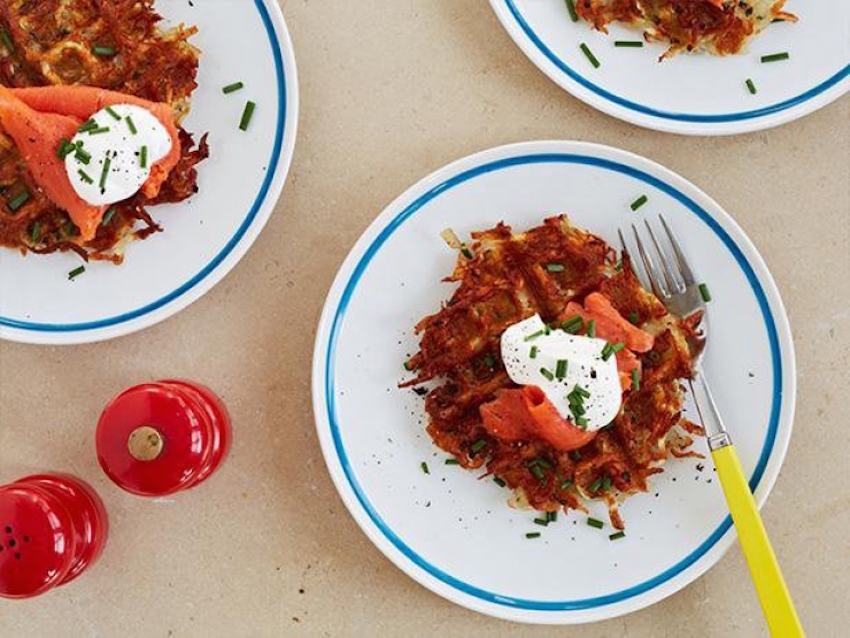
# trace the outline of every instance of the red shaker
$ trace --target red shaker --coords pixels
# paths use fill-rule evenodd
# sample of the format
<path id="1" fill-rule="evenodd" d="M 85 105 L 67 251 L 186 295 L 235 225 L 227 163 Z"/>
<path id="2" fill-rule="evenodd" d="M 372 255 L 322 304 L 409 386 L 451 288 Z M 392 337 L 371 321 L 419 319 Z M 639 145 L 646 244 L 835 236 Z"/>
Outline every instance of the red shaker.
<path id="1" fill-rule="evenodd" d="M 90 486 L 73 477 L 61 474 L 44 474 L 30 476 L 0 487 L 0 598 L 32 598 L 71 581 L 89 568 L 100 556 L 108 535 L 108 520 L 102 501 Z"/>
<path id="2" fill-rule="evenodd" d="M 223 402 L 208 387 L 182 380 L 164 380 L 135 386 L 120 393 L 109 402 L 99 420 L 96 437 L 98 459 L 104 471 L 120 488 L 135 494 L 145 496 L 163 496 L 195 487 L 210 476 L 219 466 L 227 454 L 231 439 L 231 426 L 229 416 Z"/>

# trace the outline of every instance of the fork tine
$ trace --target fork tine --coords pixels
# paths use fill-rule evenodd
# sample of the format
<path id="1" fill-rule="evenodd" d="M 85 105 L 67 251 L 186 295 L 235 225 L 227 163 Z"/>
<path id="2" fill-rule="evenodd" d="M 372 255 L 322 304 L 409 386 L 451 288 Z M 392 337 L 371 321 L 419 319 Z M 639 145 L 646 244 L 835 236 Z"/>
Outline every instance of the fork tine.
<path id="1" fill-rule="evenodd" d="M 649 235 L 656 252 L 667 289 L 670 293 L 683 291 L 680 287 L 675 276 L 672 271 L 669 260 L 656 238 L 652 229 L 647 220 L 644 220 Z"/>
<path id="2" fill-rule="evenodd" d="M 675 260 L 684 283 L 686 287 L 694 285 L 696 281 L 688 262 L 679 244 L 663 216 L 659 214 L 659 218 L 664 228 L 673 250 Z"/>
<path id="3" fill-rule="evenodd" d="M 654 264 L 651 258 L 645 249 L 636 225 L 632 223 L 632 228 L 635 239 L 642 262 L 653 293 L 658 297 L 665 300 L 668 296 L 663 289 Z"/>
<path id="4" fill-rule="evenodd" d="M 628 256 L 629 254 L 627 246 L 622 230 L 618 228 L 617 232 L 618 232 L 619 239 L 621 244 L 621 254 L 624 256 Z"/>

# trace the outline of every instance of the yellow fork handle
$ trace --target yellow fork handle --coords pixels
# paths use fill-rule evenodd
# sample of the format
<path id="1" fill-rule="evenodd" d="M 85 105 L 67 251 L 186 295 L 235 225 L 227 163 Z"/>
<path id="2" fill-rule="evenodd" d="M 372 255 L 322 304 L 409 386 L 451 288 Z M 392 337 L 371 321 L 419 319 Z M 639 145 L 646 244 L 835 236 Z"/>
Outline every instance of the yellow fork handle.
<path id="1" fill-rule="evenodd" d="M 794 606 L 755 502 L 740 464 L 733 444 L 712 451 L 713 458 L 737 532 L 768 626 L 773 637 L 804 637 L 805 633 Z"/>

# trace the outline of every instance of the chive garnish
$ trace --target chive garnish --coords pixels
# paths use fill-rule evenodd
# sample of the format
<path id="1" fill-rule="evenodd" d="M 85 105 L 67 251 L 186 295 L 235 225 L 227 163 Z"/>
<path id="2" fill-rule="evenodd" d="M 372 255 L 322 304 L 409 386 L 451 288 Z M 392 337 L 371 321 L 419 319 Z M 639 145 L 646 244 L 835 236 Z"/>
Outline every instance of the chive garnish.
<path id="1" fill-rule="evenodd" d="M 596 68 L 600 68 L 600 63 L 598 60 L 585 43 L 581 43 L 580 47 L 583 52 L 592 65 Z"/>
<path id="2" fill-rule="evenodd" d="M 498 477 L 494 477 L 493 481 L 500 487 L 504 487 L 506 486 L 506 482 L 505 481 Z"/>
<path id="3" fill-rule="evenodd" d="M 582 429 L 586 430 L 588 423 L 587 419 L 581 416 L 575 419 L 575 421 L 576 425 Z"/>
<path id="4" fill-rule="evenodd" d="M 113 110 L 111 106 L 106 106 L 105 109 L 108 114 L 114 119 L 117 121 L 121 121 L 121 116 L 119 115 Z"/>
<path id="5" fill-rule="evenodd" d="M 537 518 L 533 519 L 533 522 L 541 526 L 548 526 L 549 521 L 547 516 L 546 520 L 542 518 Z"/>
<path id="6" fill-rule="evenodd" d="M 29 191 L 25 189 L 20 193 L 11 199 L 8 203 L 8 207 L 11 212 L 16 212 L 30 199 L 30 195 Z"/>
<path id="7" fill-rule="evenodd" d="M 15 50 L 14 43 L 9 32 L 5 28 L 0 31 L 0 39 L 8 51 L 10 53 L 14 53 Z"/>
<path id="8" fill-rule="evenodd" d="M 525 337 L 524 340 L 526 342 L 533 340 L 540 336 L 542 336 L 547 333 L 546 332 L 545 330 L 540 330 Z"/>
<path id="9" fill-rule="evenodd" d="M 550 523 L 551 522 L 556 522 L 557 518 L 557 511 L 551 511 L 547 512 L 547 517 Z"/>
<path id="10" fill-rule="evenodd" d="M 91 159 L 91 155 L 87 152 L 80 146 L 74 146 L 75 150 L 75 159 L 86 165 L 90 163 Z"/>
<path id="11" fill-rule="evenodd" d="M 622 271 L 623 267 L 623 260 L 619 259 L 616 263 L 614 268 L 616 272 L 618 272 Z"/>
<path id="12" fill-rule="evenodd" d="M 111 165 L 111 159 L 107 153 L 103 163 L 103 167 L 99 182 L 99 186 L 101 191 L 105 191 L 106 183 Z"/>
<path id="13" fill-rule="evenodd" d="M 757 89 L 754 83 L 751 79 L 748 78 L 745 83 L 750 93 L 754 95 L 757 93 Z"/>
<path id="14" fill-rule="evenodd" d="M 633 369 L 631 372 L 632 388 L 633 390 L 638 391 L 640 388 L 640 381 L 637 369 Z"/>
<path id="15" fill-rule="evenodd" d="M 542 458 L 537 458 L 528 463 L 529 467 L 539 466 L 545 469 L 553 469 L 553 465 L 546 460 Z"/>
<path id="16" fill-rule="evenodd" d="M 85 266 L 79 266 L 68 273 L 68 280 L 74 280 L 78 276 L 85 272 Z"/>
<path id="17" fill-rule="evenodd" d="M 77 131 L 79 133 L 86 133 L 99 127 L 96 121 L 92 119 L 89 119 L 80 126 Z"/>
<path id="18" fill-rule="evenodd" d="M 704 282 L 699 285 L 699 291 L 703 301 L 707 303 L 711 301 L 712 298 L 707 286 Z"/>
<path id="19" fill-rule="evenodd" d="M 556 367 L 556 371 L 555 375 L 558 379 L 562 379 L 566 376 L 568 368 L 568 361 L 562 359 L 557 361 Z"/>
<path id="20" fill-rule="evenodd" d="M 593 493 L 597 492 L 600 488 L 602 485 L 603 481 L 603 477 L 598 477 L 591 485 L 589 489 Z"/>
<path id="21" fill-rule="evenodd" d="M 561 483 L 560 488 L 561 490 L 565 490 L 569 488 L 573 485 L 573 481 L 569 479 L 566 479 Z"/>
<path id="22" fill-rule="evenodd" d="M 525 536 L 528 539 L 533 539 L 538 538 L 542 535 L 538 532 L 529 532 L 531 533 L 526 533 Z"/>
<path id="23" fill-rule="evenodd" d="M 142 169 L 147 168 L 148 158 L 148 148 L 146 145 L 142 145 L 140 152 L 140 165 Z"/>
<path id="24" fill-rule="evenodd" d="M 615 533 L 610 535 L 609 536 L 609 540 L 612 541 L 618 540 L 624 537 L 625 537 L 625 533 L 623 531 L 619 531 Z"/>
<path id="25" fill-rule="evenodd" d="M 611 347 L 609 343 L 606 343 L 601 352 L 601 354 L 603 361 L 607 361 L 610 357 L 612 353 L 611 351 Z"/>
<path id="26" fill-rule="evenodd" d="M 93 184 L 94 180 L 83 170 L 79 168 L 78 173 L 83 181 L 88 184 Z"/>
<path id="27" fill-rule="evenodd" d="M 31 231 L 30 236 L 32 243 L 37 243 L 39 237 L 40 225 L 40 221 L 36 220 L 33 226 Z"/>
<path id="28" fill-rule="evenodd" d="M 612 485 L 612 481 L 611 477 L 606 475 L 603 479 L 602 484 L 602 491 L 607 492 L 609 491 Z"/>
<path id="29" fill-rule="evenodd" d="M 489 354 L 487 354 L 484 359 L 484 362 L 486 366 L 492 369 L 495 365 L 495 359 Z"/>
<path id="30" fill-rule="evenodd" d="M 604 523 L 601 521 L 597 519 L 590 517 L 588 517 L 587 522 L 588 525 L 595 528 L 600 529 L 604 528 Z"/>
<path id="31" fill-rule="evenodd" d="M 487 446 L 487 441 L 483 439 L 479 439 L 471 445 L 471 450 L 473 454 L 480 452 L 483 448 Z"/>
<path id="32" fill-rule="evenodd" d="M 529 356 L 532 359 L 536 358 L 538 350 L 537 346 L 532 346 L 530 350 Z"/>
<path id="33" fill-rule="evenodd" d="M 125 121 L 132 135 L 137 135 L 138 132 L 134 122 L 131 116 L 128 115 L 125 119 Z"/>
<path id="34" fill-rule="evenodd" d="M 763 63 L 785 60 L 790 59 L 790 53 L 786 52 L 779 53 L 761 56 L 760 61 Z"/>
<path id="35" fill-rule="evenodd" d="M 629 322 L 633 324 L 637 324 L 639 320 L 639 316 L 637 311 L 632 311 L 629 316 Z"/>
<path id="36" fill-rule="evenodd" d="M 113 207 L 106 211 L 100 225 L 104 226 L 108 225 L 115 214 L 117 210 Z"/>
<path id="37" fill-rule="evenodd" d="M 255 111 L 256 105 L 253 101 L 248 101 L 246 104 L 239 127 L 243 131 L 247 131 L 251 120 Z"/>
<path id="38" fill-rule="evenodd" d="M 576 385 L 573 390 L 573 394 L 574 393 L 584 398 L 590 398 L 591 395 L 590 392 L 578 385 Z"/>
<path id="39" fill-rule="evenodd" d="M 584 319 L 579 315 L 570 318 L 562 323 L 561 326 L 562 329 L 569 333 L 574 334 L 583 328 L 584 324 Z"/>
<path id="40" fill-rule="evenodd" d="M 244 84 L 240 81 L 241 82 L 236 82 L 229 85 L 225 86 L 222 90 L 224 94 L 229 94 L 237 91 L 243 88 Z"/>
<path id="41" fill-rule="evenodd" d="M 469 259 L 473 259 L 474 257 L 473 253 L 468 248 L 464 247 L 461 251 L 462 255 L 466 258 Z"/>
<path id="42" fill-rule="evenodd" d="M 87 131 L 90 135 L 97 135 L 106 133 L 110 131 L 110 127 L 106 126 L 107 127 L 100 127 L 92 129 Z"/>
<path id="43" fill-rule="evenodd" d="M 430 471 L 428 466 L 426 462 L 422 461 L 420 465 L 422 471 L 426 474 L 430 474 Z"/>
<path id="44" fill-rule="evenodd" d="M 575 4 L 574 0 L 566 0 L 567 7 L 570 17 L 573 22 L 577 22 L 579 19 L 575 9 Z"/>
<path id="45" fill-rule="evenodd" d="M 70 153 L 74 151 L 77 147 L 68 140 L 64 138 L 60 141 L 60 144 L 56 152 L 57 157 L 63 161 Z"/>
<path id="46" fill-rule="evenodd" d="M 596 321 L 594 320 L 590 320 L 587 324 L 587 336 L 591 338 L 595 338 L 595 331 Z"/>
<path id="47" fill-rule="evenodd" d="M 642 195 L 631 203 L 630 207 L 633 212 L 637 210 L 648 202 L 648 198 L 646 195 Z"/>
<path id="48" fill-rule="evenodd" d="M 551 273 L 562 272 L 566 269 L 562 264 L 554 263 L 550 263 L 546 265 L 546 270 Z"/>
<path id="49" fill-rule="evenodd" d="M 529 468 L 531 472 L 539 481 L 543 481 L 545 478 L 543 471 L 538 465 L 534 465 Z"/>
<path id="50" fill-rule="evenodd" d="M 614 47 L 633 48 L 640 48 L 644 46 L 643 41 L 625 41 L 619 40 L 614 42 Z"/>
<path id="51" fill-rule="evenodd" d="M 545 368 L 540 368 L 540 372 L 547 380 L 552 381 L 554 380 L 554 375 L 550 371 Z"/>
<path id="52" fill-rule="evenodd" d="M 449 458 L 445 460 L 445 465 L 459 465 L 460 463 L 457 459 L 451 458 Z"/>
<path id="53" fill-rule="evenodd" d="M 102 57 L 110 57 L 116 55 L 116 51 L 114 47 L 104 46 L 96 46 L 92 49 L 94 54 Z"/>

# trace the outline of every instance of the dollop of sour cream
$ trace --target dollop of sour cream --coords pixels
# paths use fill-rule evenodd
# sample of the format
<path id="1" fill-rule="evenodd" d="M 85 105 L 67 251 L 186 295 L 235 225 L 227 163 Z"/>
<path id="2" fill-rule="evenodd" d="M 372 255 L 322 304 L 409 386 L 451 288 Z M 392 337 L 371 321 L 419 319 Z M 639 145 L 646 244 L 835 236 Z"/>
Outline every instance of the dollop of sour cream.
<path id="1" fill-rule="evenodd" d="M 78 148 L 65 156 L 65 164 L 67 175 L 76 193 L 86 202 L 95 206 L 104 206 L 128 199 L 137 193 L 148 179 L 153 165 L 170 153 L 172 146 L 172 140 L 166 127 L 148 109 L 128 104 L 117 104 L 96 112 L 70 142 Z"/>
<path id="2" fill-rule="evenodd" d="M 577 418 L 572 413 L 568 396 L 578 386 L 586 391 L 587 396 L 583 402 L 585 426 L 589 430 L 597 430 L 611 423 L 619 412 L 622 401 L 622 392 L 615 355 L 603 360 L 603 350 L 607 344 L 606 340 L 570 334 L 562 330 L 549 330 L 538 314 L 509 327 L 501 336 L 501 355 L 508 374 L 512 381 L 520 385 L 535 385 L 541 388 L 562 417 L 575 423 Z M 559 361 L 566 361 L 566 372 L 561 379 L 557 374 Z"/>

